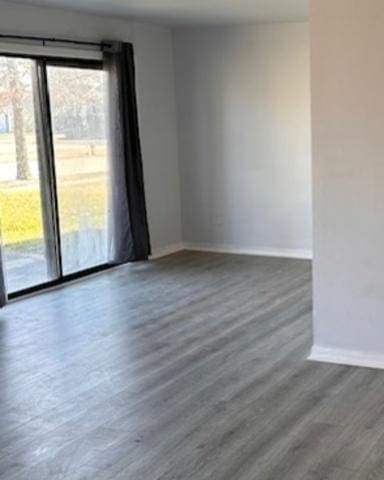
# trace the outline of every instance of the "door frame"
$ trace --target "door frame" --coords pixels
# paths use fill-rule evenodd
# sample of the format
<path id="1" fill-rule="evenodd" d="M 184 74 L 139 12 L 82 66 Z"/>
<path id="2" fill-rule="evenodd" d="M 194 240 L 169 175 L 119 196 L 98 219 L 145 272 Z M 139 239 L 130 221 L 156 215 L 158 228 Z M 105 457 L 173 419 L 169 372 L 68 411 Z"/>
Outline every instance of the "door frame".
<path id="1" fill-rule="evenodd" d="M 109 262 L 69 274 L 63 274 L 61 243 L 59 211 L 58 206 L 57 181 L 55 166 L 53 136 L 50 100 L 47 76 L 47 66 L 68 67 L 97 70 L 103 69 L 103 64 L 101 60 L 35 55 L 29 55 L 10 53 L 0 51 L 0 56 L 35 60 L 35 78 L 34 95 L 39 94 L 39 104 L 43 128 L 41 133 L 44 151 L 44 160 L 39 159 L 39 168 L 40 172 L 45 168 L 44 174 L 40 176 L 40 194 L 42 198 L 42 209 L 44 229 L 44 240 L 46 249 L 47 267 L 51 269 L 56 278 L 18 291 L 9 293 L 7 297 L 11 300 L 43 290 L 64 284 L 114 267 L 117 263 Z M 49 228 L 51 236 L 45 236 Z"/>

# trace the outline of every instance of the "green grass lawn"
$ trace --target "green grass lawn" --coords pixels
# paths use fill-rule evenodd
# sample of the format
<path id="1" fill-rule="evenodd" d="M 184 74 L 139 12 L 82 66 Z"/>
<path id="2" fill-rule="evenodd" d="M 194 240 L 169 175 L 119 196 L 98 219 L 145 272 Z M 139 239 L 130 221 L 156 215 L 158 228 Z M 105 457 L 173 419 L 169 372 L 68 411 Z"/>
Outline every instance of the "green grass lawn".
<path id="1" fill-rule="evenodd" d="M 2 187 L 0 191 L 0 212 L 2 239 L 5 245 L 17 244 L 41 238 L 43 234 L 42 210 L 38 182 L 22 182 L 12 182 L 12 186 Z M 61 215 L 60 229 L 63 234 L 79 229 L 81 221 L 84 228 L 84 222 L 91 228 L 100 228 L 104 227 L 107 199 L 105 180 L 101 177 L 97 178 L 82 178 L 78 176 L 61 185 L 59 189 L 59 207 Z"/>
<path id="2" fill-rule="evenodd" d="M 106 159 L 107 155 L 105 142 L 99 140 L 91 141 L 68 140 L 56 135 L 55 140 L 56 170 L 57 170 L 60 220 L 60 229 L 62 234 L 73 232 L 80 228 L 104 228 L 106 219 L 107 189 L 105 181 Z M 17 246 L 25 242 L 32 242 L 43 237 L 42 208 L 40 194 L 40 187 L 38 179 L 24 181 L 9 179 L 9 168 L 15 165 L 15 150 L 13 134 L 0 134 L 0 230 L 4 244 Z M 36 156 L 37 148 L 34 134 L 27 134 L 28 157 L 31 165 L 36 165 Z M 94 148 L 89 148 L 92 143 Z"/>

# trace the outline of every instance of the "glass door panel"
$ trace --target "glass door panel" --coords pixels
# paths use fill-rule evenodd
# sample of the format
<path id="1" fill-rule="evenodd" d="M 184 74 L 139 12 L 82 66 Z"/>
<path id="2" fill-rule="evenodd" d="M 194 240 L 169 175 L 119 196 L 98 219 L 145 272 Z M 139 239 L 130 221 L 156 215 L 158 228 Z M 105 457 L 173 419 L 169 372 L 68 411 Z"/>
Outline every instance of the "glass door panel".
<path id="1" fill-rule="evenodd" d="M 42 197 L 41 159 L 39 157 L 39 138 L 35 113 L 36 101 L 36 93 L 34 89 L 34 77 L 36 65 L 33 60 L 0 56 L 0 221 L 3 256 L 8 292 L 13 293 L 52 280 L 54 269 L 48 260 L 52 251 L 52 238 L 50 238 L 46 228 L 49 221 Z"/>
<path id="2" fill-rule="evenodd" d="M 47 65 L 47 74 L 51 113 L 57 189 L 61 252 L 63 276 L 108 263 L 108 231 L 109 171 L 107 157 L 106 122 L 106 73 L 98 69 L 51 65 Z"/>

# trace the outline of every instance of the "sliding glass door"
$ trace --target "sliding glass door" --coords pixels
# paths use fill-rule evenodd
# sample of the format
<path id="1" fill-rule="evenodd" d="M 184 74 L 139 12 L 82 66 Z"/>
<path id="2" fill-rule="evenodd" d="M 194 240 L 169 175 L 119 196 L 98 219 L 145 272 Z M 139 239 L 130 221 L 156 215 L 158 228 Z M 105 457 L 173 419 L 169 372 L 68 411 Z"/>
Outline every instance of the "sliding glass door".
<path id="1" fill-rule="evenodd" d="M 85 62 L 0 56 L 0 223 L 2 235 L 3 261 L 9 294 L 22 291 L 94 269 L 108 264 L 109 196 L 110 173 L 108 163 L 106 129 L 106 75 L 98 62 Z"/>
<path id="2" fill-rule="evenodd" d="M 109 172 L 107 154 L 106 121 L 106 75 L 104 71 L 87 68 L 58 66 L 48 66 L 48 86 L 51 111 L 58 205 L 58 212 L 60 223 L 60 242 L 63 273 L 70 274 L 107 263 L 108 259 L 108 236 Z"/>
<path id="3" fill-rule="evenodd" d="M 42 188 L 41 167 L 38 148 L 39 126 L 36 121 L 35 108 L 35 93 L 34 88 L 35 60 L 7 57 L 1 56 L 0 61 L 0 216 L 3 251 L 3 258 L 9 292 L 22 290 L 52 280 L 52 270 L 49 265 L 49 252 L 52 239 L 45 227 Z"/>

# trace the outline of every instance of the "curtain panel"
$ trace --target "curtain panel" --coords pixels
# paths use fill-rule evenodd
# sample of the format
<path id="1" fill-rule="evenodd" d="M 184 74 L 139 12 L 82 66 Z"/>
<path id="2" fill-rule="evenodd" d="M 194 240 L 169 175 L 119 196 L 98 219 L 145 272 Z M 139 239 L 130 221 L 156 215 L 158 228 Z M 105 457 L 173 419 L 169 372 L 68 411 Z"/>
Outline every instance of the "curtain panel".
<path id="1" fill-rule="evenodd" d="M 104 50 L 103 57 L 104 67 L 108 73 L 109 124 L 110 156 L 112 180 L 111 194 L 112 198 L 111 231 L 111 260 L 115 263 L 121 263 L 146 260 L 151 252 L 145 197 L 143 171 L 138 122 L 135 82 L 134 58 L 132 45 L 127 43 L 113 42 L 105 42 L 112 45 Z"/>

